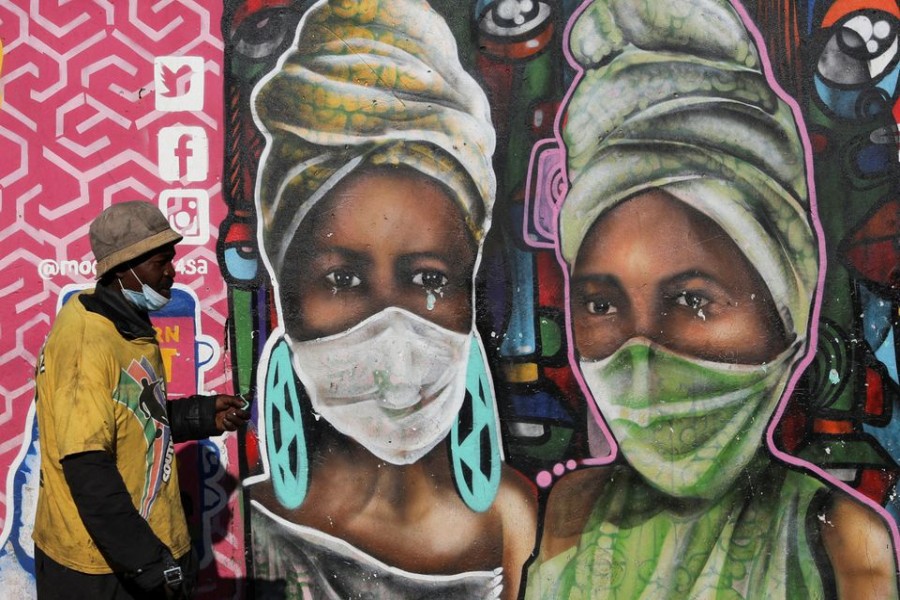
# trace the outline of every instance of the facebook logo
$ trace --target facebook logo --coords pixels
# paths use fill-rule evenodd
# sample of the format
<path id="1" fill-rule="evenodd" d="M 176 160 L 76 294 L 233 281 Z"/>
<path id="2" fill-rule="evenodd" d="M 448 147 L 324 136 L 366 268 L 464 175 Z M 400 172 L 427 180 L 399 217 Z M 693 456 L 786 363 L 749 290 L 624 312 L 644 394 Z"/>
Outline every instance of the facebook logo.
<path id="1" fill-rule="evenodd" d="M 209 163 L 209 141 L 204 128 L 191 126 L 172 126 L 162 128 L 158 135 L 158 164 L 160 177 L 165 181 L 170 182 L 180 181 L 191 182 L 205 181 L 208 177 Z"/>

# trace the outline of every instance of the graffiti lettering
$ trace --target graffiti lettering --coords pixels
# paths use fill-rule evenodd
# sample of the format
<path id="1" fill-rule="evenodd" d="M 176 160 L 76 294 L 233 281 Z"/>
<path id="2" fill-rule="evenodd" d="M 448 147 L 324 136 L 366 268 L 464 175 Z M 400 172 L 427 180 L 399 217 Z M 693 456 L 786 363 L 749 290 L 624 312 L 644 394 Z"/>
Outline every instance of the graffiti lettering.
<path id="1" fill-rule="evenodd" d="M 173 359 L 178 356 L 178 350 L 175 348 L 171 348 L 161 347 L 160 350 L 165 370 L 167 383 L 171 382 L 171 374 L 173 370 L 172 366 L 173 364 Z"/>
<path id="2" fill-rule="evenodd" d="M 90 261 L 84 260 L 80 261 L 72 260 L 67 260 L 59 261 L 51 259 L 45 259 L 40 262 L 37 267 L 38 275 L 43 279 L 50 279 L 57 276 L 96 276 L 96 261 Z"/>
<path id="3" fill-rule="evenodd" d="M 168 325 L 163 327 L 155 326 L 154 327 L 158 341 L 161 343 L 179 342 L 181 335 L 181 329 L 179 325 L 171 326 Z"/>
<path id="4" fill-rule="evenodd" d="M 209 271 L 209 265 L 207 260 L 202 258 L 198 259 L 189 258 L 191 259 L 181 259 L 176 262 L 175 269 L 178 274 L 187 275 L 206 275 Z"/>

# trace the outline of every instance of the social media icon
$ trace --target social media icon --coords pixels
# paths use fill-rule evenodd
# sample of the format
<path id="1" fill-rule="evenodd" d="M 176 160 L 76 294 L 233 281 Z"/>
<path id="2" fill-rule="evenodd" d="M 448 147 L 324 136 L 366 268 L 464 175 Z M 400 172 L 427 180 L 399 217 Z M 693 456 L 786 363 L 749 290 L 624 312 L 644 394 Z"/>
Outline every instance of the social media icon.
<path id="1" fill-rule="evenodd" d="M 183 236 L 182 245 L 205 245 L 210 239 L 209 195 L 205 190 L 187 189 L 170 189 L 161 191 L 159 199 L 159 208 L 168 219 L 172 228 Z"/>
<path id="2" fill-rule="evenodd" d="M 209 168 L 209 141 L 205 130 L 200 127 L 180 126 L 163 127 L 158 134 L 158 164 L 160 177 L 164 180 L 170 182 L 180 181 L 195 182 L 207 180 Z"/>
<path id="3" fill-rule="evenodd" d="M 197 56 L 161 56 L 155 58 L 154 65 L 155 97 L 155 106 L 157 110 L 168 112 L 187 111 L 199 111 L 203 109 L 204 97 L 204 58 Z"/>

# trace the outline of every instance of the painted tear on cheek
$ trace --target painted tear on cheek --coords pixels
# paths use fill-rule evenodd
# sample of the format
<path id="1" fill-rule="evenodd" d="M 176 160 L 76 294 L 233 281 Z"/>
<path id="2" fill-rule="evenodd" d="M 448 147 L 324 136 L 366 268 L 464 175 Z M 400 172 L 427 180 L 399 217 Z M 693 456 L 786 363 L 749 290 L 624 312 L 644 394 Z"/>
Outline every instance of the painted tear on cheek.
<path id="1" fill-rule="evenodd" d="M 426 309 L 431 312 L 436 307 L 437 296 L 443 297 L 443 288 L 438 288 L 434 290 L 426 290 Z"/>

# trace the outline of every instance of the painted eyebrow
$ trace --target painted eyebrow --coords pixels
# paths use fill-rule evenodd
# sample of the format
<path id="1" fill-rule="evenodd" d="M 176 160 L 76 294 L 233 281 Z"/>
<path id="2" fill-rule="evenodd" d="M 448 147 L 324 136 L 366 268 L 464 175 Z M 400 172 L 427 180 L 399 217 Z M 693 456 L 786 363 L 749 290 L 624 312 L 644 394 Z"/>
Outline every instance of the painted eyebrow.
<path id="1" fill-rule="evenodd" d="M 692 269 L 679 273 L 665 279 L 663 283 L 664 286 L 671 286 L 680 284 L 688 280 L 695 279 L 699 279 L 719 287 L 723 287 L 722 283 L 715 277 L 710 274 L 698 269 Z"/>
<path id="2" fill-rule="evenodd" d="M 434 252 L 414 252 L 401 255 L 397 260 L 399 264 L 406 266 L 415 261 L 429 259 L 438 261 L 449 264 L 453 263 L 447 255 Z"/>
<path id="3" fill-rule="evenodd" d="M 586 283 L 595 283 L 615 286 L 615 287 L 620 288 L 622 287 L 618 277 L 612 275 L 598 274 L 585 274 L 571 277 L 571 285 L 580 285 Z"/>
<path id="4" fill-rule="evenodd" d="M 299 257 L 295 268 L 302 270 L 302 265 L 307 264 L 312 265 L 336 256 L 345 261 L 353 265 L 369 266 L 373 261 L 367 253 L 340 246 L 334 246 L 322 247 L 315 246 L 308 247 L 308 251 Z"/>

